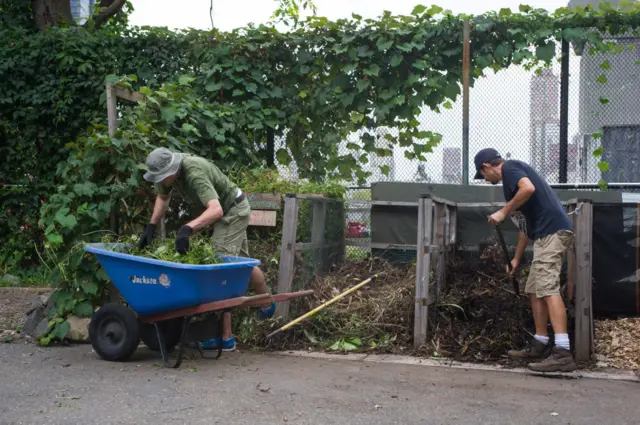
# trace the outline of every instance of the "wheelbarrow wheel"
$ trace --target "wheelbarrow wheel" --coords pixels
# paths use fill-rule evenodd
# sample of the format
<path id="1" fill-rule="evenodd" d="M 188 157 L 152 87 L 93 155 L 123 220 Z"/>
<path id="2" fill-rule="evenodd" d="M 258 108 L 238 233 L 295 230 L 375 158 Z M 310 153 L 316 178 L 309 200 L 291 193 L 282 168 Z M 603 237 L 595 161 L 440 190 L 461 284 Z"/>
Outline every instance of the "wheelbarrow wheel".
<path id="1" fill-rule="evenodd" d="M 103 306 L 93 316 L 89 329 L 90 339 L 93 349 L 97 352 L 102 359 L 109 361 L 125 361 L 135 352 L 140 340 L 140 327 L 135 313 L 129 308 L 121 304 L 111 303 Z"/>
<path id="2" fill-rule="evenodd" d="M 179 318 L 177 319 L 170 319 L 158 323 L 161 332 L 163 332 L 167 352 L 171 352 L 180 341 L 181 337 L 183 320 Z M 140 325 L 140 334 L 143 342 L 151 351 L 160 351 L 160 346 L 154 324 L 146 323 Z"/>

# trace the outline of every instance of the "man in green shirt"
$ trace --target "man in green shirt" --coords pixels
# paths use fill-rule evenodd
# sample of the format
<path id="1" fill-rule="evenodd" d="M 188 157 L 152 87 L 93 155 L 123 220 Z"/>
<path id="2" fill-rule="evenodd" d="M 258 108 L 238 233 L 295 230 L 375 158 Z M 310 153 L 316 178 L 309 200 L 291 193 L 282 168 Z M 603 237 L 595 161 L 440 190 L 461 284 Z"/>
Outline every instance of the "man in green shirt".
<path id="1" fill-rule="evenodd" d="M 190 207 L 193 219 L 180 227 L 177 233 L 175 244 L 176 252 L 183 254 L 189 250 L 189 238 L 192 233 L 213 225 L 213 242 L 216 252 L 245 257 L 249 257 L 247 233 L 246 231 L 251 213 L 250 205 L 244 194 L 220 169 L 207 159 L 189 154 L 171 152 L 165 148 L 157 148 L 148 155 L 146 162 L 148 171 L 143 177 L 154 184 L 158 195 L 156 199 L 150 223 L 145 226 L 139 245 L 141 249 L 152 242 L 156 226 L 166 212 L 169 205 L 171 192 L 175 188 Z M 217 349 L 222 342 L 223 350 L 235 350 L 235 341 L 231 331 L 230 313 L 225 313 L 222 340 L 216 338 L 202 343 L 203 348 Z M 269 293 L 263 273 L 258 267 L 254 267 L 250 280 L 250 288 L 259 295 Z M 263 318 L 271 317 L 275 310 L 275 302 L 260 307 L 260 313 Z"/>

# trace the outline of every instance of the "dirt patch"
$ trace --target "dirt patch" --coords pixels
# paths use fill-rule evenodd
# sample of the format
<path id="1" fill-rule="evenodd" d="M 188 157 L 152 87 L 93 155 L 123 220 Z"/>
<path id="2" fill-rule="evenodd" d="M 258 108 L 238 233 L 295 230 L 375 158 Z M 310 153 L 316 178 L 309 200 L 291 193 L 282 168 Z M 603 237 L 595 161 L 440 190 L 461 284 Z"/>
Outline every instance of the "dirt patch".
<path id="1" fill-rule="evenodd" d="M 640 369 L 640 318 L 624 318 L 612 320 L 597 320 L 595 323 L 596 341 L 596 353 L 604 358 L 604 362 L 615 368 L 633 369 L 639 371 Z"/>
<path id="2" fill-rule="evenodd" d="M 34 297 L 38 295 L 50 293 L 52 289 L 46 288 L 0 288 L 0 330 L 14 330 L 22 326 L 26 314 L 30 309 L 34 301 Z"/>

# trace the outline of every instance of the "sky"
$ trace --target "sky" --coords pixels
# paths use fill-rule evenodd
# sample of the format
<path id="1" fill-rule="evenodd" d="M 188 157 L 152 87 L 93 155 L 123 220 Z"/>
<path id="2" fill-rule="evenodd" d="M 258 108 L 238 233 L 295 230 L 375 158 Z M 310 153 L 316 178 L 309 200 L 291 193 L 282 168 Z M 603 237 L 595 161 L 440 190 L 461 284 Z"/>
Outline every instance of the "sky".
<path id="1" fill-rule="evenodd" d="M 533 73 L 520 68 L 512 67 L 494 75 L 492 71 L 472 88 L 470 94 L 470 151 L 471 161 L 476 151 L 490 145 L 503 153 L 509 152 L 514 159 L 529 160 L 529 127 L 530 81 Z M 209 13 L 210 0 L 182 0 L 179 9 L 170 0 L 131 0 L 135 9 L 130 22 L 135 25 L 166 26 L 170 28 L 184 28 L 211 29 L 211 21 Z M 420 116 L 424 129 L 444 134 L 442 143 L 427 159 L 426 167 L 429 177 L 435 181 L 441 180 L 443 168 L 442 159 L 442 148 L 447 146 L 454 147 L 462 145 L 462 101 L 460 97 L 452 109 L 439 114 L 428 111 L 423 112 Z M 239 0 L 231 1 L 213 0 L 213 22 L 216 28 L 226 32 L 252 23 L 256 24 L 267 23 L 278 2 L 271 0 Z M 349 17 L 353 13 L 368 17 L 378 17 L 387 9 L 394 14 L 409 14 L 420 1 L 416 0 L 314 0 L 317 7 L 317 14 L 334 20 Z M 536 8 L 544 8 L 551 11 L 567 6 L 568 1 L 544 0 L 519 1 L 515 0 L 435 0 L 424 5 L 437 4 L 458 13 L 482 14 L 487 11 L 508 8 L 517 11 L 520 4 L 524 3 Z M 569 141 L 578 133 L 578 88 L 580 68 L 580 59 L 574 56 L 571 61 L 569 132 Z M 418 164 L 405 159 L 403 151 L 397 149 L 394 153 L 396 180 L 412 180 Z M 558 62 L 553 68 L 556 75 L 560 75 L 560 66 Z"/>

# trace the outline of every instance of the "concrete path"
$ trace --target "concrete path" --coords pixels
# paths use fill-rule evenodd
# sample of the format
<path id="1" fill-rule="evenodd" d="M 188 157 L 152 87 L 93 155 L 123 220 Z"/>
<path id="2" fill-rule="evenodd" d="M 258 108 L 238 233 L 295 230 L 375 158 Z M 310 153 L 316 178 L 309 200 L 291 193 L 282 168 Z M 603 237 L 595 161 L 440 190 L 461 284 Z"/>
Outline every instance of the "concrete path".
<path id="1" fill-rule="evenodd" d="M 386 363 L 360 362 L 249 353 L 225 353 L 218 361 L 197 359 L 194 352 L 179 370 L 168 370 L 160 367 L 159 357 L 142 346 L 129 363 L 111 363 L 100 360 L 89 345 L 45 349 L 33 345 L 0 344 L 0 424 L 287 424 L 581 424 L 640 424 L 640 383 L 587 379 L 555 379 L 512 373 Z"/>

